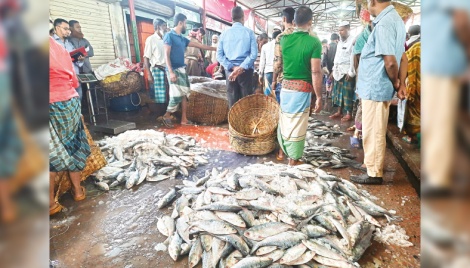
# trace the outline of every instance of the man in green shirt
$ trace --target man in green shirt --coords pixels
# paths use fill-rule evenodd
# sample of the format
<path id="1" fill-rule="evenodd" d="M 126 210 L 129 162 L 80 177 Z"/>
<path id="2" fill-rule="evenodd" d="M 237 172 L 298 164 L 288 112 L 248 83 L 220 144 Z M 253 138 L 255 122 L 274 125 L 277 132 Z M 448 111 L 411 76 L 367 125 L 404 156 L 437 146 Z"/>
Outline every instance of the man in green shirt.
<path id="1" fill-rule="evenodd" d="M 289 158 L 289 165 L 298 165 L 303 154 L 310 110 L 312 89 L 316 94 L 315 112 L 321 111 L 321 92 L 322 84 L 321 61 L 322 46 L 320 40 L 316 37 L 311 36 L 309 32 L 312 24 L 312 13 L 311 9 L 305 6 L 301 6 L 295 11 L 294 20 L 297 26 L 292 34 L 283 36 L 280 42 L 280 48 L 282 57 L 284 78 L 281 91 L 281 108 L 278 132 L 278 138 L 280 146 L 283 151 Z"/>

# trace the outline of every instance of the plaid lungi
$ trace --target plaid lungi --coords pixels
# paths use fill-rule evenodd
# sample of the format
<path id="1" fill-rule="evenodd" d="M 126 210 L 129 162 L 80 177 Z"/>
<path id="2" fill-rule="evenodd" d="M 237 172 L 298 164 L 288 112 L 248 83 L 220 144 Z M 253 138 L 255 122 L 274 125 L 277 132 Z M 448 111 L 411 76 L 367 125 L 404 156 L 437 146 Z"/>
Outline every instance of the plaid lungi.
<path id="1" fill-rule="evenodd" d="M 177 81 L 175 83 L 171 82 L 169 72 L 168 75 L 168 80 L 170 85 L 169 92 L 170 100 L 168 106 L 167 111 L 171 113 L 176 112 L 178 108 L 178 106 L 182 101 L 184 97 L 189 97 L 190 93 L 190 83 L 188 77 L 186 73 L 185 67 L 181 67 L 173 70 L 177 77 Z"/>
<path id="2" fill-rule="evenodd" d="M 71 100 L 49 104 L 49 115 L 50 113 L 49 126 L 51 138 L 49 145 L 49 168 L 51 172 L 70 171 L 82 171 L 85 167 L 87 158 L 90 153 L 90 149 L 81 119 L 81 111 L 79 98 L 72 98 Z"/>
<path id="3" fill-rule="evenodd" d="M 156 67 L 152 67 L 151 70 L 154 83 L 153 88 L 153 90 L 150 90 L 149 94 L 151 99 L 155 101 L 155 103 L 165 103 L 166 101 L 166 89 L 167 87 L 166 82 L 165 71 L 160 68 Z"/>
<path id="4" fill-rule="evenodd" d="M 341 80 L 337 81 L 334 82 L 333 93 L 332 91 L 333 105 L 335 107 L 342 107 L 344 111 L 348 112 L 352 112 L 353 108 L 355 83 L 355 79 L 353 77 L 351 81 L 346 81 L 344 76 Z"/>

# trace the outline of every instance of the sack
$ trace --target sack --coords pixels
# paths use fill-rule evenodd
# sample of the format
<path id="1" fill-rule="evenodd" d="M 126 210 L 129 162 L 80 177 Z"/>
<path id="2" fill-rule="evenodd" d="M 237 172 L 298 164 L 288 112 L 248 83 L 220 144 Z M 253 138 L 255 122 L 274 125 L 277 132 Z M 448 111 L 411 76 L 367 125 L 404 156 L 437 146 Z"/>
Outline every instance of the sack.
<path id="1" fill-rule="evenodd" d="M 402 131 L 404 126 L 406 111 L 406 99 L 404 100 L 400 100 L 398 101 L 397 112 L 397 124 L 400 131 L 401 133 Z"/>

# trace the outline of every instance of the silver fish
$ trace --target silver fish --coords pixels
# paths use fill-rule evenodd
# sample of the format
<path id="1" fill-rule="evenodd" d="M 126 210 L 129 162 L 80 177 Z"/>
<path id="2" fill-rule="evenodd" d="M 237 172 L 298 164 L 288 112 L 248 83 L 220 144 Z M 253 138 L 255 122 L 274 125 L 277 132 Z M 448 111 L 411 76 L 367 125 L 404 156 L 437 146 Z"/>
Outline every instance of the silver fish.
<path id="1" fill-rule="evenodd" d="M 160 209 L 164 207 L 170 203 L 176 196 L 176 190 L 177 189 L 173 188 L 166 194 L 161 198 L 157 204 L 157 207 Z"/>

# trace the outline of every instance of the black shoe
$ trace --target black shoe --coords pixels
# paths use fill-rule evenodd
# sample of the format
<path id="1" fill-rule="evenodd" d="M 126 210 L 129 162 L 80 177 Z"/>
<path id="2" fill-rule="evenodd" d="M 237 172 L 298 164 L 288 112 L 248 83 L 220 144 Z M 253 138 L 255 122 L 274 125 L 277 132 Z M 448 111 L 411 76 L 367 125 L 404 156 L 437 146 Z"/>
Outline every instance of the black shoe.
<path id="1" fill-rule="evenodd" d="M 363 175 L 351 175 L 350 178 L 351 181 L 360 184 L 366 184 L 375 185 L 379 185 L 383 183 L 383 178 L 381 177 L 371 177 L 366 174 L 361 174 Z"/>

